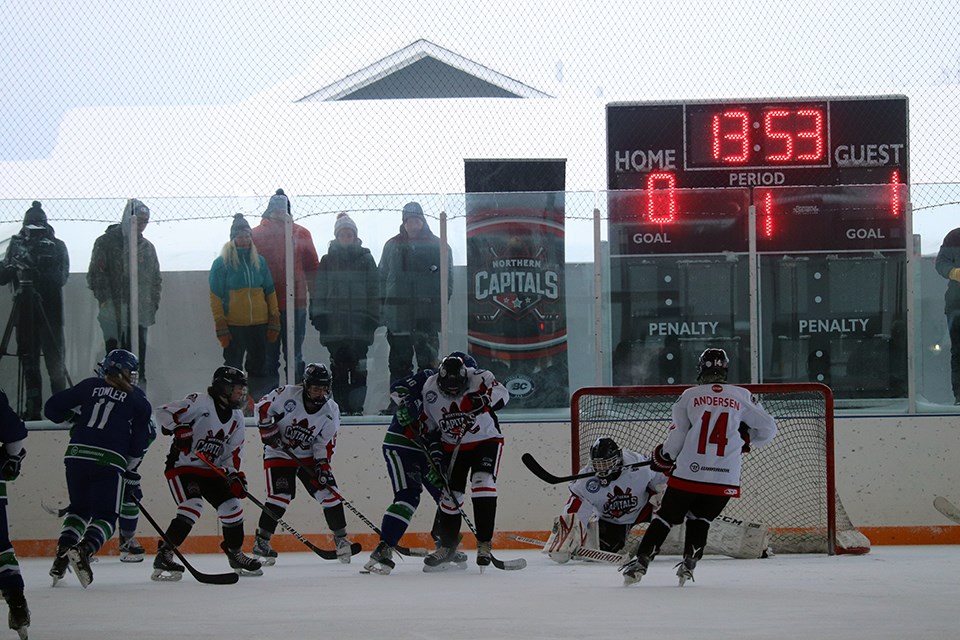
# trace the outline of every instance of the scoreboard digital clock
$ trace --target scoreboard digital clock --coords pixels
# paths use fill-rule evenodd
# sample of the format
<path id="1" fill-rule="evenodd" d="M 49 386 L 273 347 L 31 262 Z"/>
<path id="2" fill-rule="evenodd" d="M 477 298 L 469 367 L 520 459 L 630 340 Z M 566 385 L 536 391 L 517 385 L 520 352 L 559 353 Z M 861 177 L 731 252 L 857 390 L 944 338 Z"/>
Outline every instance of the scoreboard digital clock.
<path id="1" fill-rule="evenodd" d="M 796 186 L 908 183 L 908 102 L 905 96 L 847 97 L 782 100 L 729 100 L 713 102 L 657 103 L 614 103 L 607 106 L 608 189 L 645 190 L 669 188 Z"/>

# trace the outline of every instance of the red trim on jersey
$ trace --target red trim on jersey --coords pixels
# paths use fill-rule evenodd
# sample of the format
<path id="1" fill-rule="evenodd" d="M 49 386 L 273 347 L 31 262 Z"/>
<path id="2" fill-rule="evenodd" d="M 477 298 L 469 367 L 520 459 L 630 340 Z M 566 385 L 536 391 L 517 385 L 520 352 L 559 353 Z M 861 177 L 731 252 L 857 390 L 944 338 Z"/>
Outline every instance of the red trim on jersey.
<path id="1" fill-rule="evenodd" d="M 495 469 L 499 469 L 499 463 L 502 456 L 503 437 L 497 438 L 487 438 L 487 439 L 470 442 L 461 442 L 459 451 L 469 451 L 475 448 L 480 444 L 492 441 L 499 441 L 500 445 L 500 451 Z M 456 446 L 455 444 L 445 442 L 441 442 L 444 452 L 452 453 Z"/>
<path id="2" fill-rule="evenodd" d="M 734 486 L 700 482 L 683 479 L 675 476 L 670 476 L 667 483 L 668 487 L 671 487 L 693 493 L 707 495 L 724 496 L 732 498 L 740 498 L 740 486 Z"/>

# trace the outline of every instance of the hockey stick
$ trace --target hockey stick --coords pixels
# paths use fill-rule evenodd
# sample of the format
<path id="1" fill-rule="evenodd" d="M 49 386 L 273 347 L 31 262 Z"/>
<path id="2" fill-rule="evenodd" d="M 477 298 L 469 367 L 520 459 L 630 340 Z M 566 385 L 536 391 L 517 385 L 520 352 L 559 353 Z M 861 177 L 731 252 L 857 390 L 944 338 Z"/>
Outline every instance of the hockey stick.
<path id="1" fill-rule="evenodd" d="M 325 488 L 366 525 L 382 538 L 382 532 L 374 523 L 367 518 L 357 509 L 335 488 L 331 486 L 326 486 Z M 296 462 L 299 467 L 310 477 L 313 482 L 315 487 L 320 488 L 316 478 L 315 471 L 305 463 L 291 450 L 285 445 L 281 444 L 279 448 L 289 457 Z M 400 545 L 394 545 L 393 548 L 401 554 L 408 556 L 424 557 L 429 554 L 428 550 L 423 548 L 413 549 Z"/>
<path id="2" fill-rule="evenodd" d="M 419 439 L 415 441 L 425 454 L 427 461 L 431 468 L 440 478 L 449 497 L 459 512 L 462 518 L 475 537 L 479 537 L 476 527 L 464 511 L 463 507 L 455 497 L 454 493 L 450 487 L 448 479 L 439 467 L 433 460 L 424 444 Z M 496 569 L 507 570 L 519 570 L 524 569 L 527 565 L 526 560 L 522 558 L 504 561 L 497 558 L 491 554 L 491 562 Z"/>
<path id="3" fill-rule="evenodd" d="M 545 482 L 552 484 L 557 484 L 594 476 L 595 472 L 592 471 L 565 476 L 556 476 L 545 470 L 530 453 L 524 453 L 521 457 L 522 462 L 532 473 Z M 631 469 L 651 465 L 651 460 L 644 461 L 623 465 L 622 469 Z"/>
<path id="4" fill-rule="evenodd" d="M 942 496 L 936 496 L 933 503 L 936 509 L 943 515 L 949 519 L 959 524 L 960 524 L 960 509 L 948 499 Z"/>
<path id="5" fill-rule="evenodd" d="M 618 553 L 585 547 L 578 547 L 570 552 L 572 556 L 618 565 L 622 564 L 627 557 Z M 508 535 L 507 537 L 516 541 L 542 548 L 546 546 L 546 541 L 515 535 Z"/>
<path id="6" fill-rule="evenodd" d="M 68 513 L 68 507 L 59 507 L 47 505 L 42 499 L 41 501 L 41 506 L 43 510 L 52 515 L 62 518 Z"/>
<path id="7" fill-rule="evenodd" d="M 294 528 L 266 507 L 267 506 L 249 493 L 249 492 L 244 491 L 245 497 L 253 503 L 306 546 L 323 559 L 331 560 L 338 559 L 336 551 L 319 548 L 309 541 Z M 229 480 L 221 468 L 215 465 L 201 453 L 195 453 L 194 455 L 217 473 L 225 481 Z M 351 546 L 351 555 L 355 555 L 362 550 L 360 543 L 353 543 Z"/>
<path id="8" fill-rule="evenodd" d="M 164 531 L 145 508 L 140 500 L 133 496 L 133 501 L 137 504 L 142 514 L 158 533 L 160 537 L 178 558 L 188 572 L 199 582 L 205 584 L 233 584 L 239 581 L 239 575 L 235 572 L 212 574 L 202 572 L 193 567 L 179 550 L 169 539 Z"/>

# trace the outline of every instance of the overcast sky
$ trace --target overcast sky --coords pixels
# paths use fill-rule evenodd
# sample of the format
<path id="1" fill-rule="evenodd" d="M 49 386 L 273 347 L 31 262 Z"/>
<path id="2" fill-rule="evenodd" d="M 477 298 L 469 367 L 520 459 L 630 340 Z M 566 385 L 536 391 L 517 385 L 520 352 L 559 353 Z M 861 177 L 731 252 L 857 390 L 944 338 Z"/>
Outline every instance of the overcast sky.
<path id="1" fill-rule="evenodd" d="M 586 2 L 582 0 L 454 2 L 357 0 L 352 2 L 210 0 L 134 3 L 107 1 L 28 2 L 0 0 L 0 159 L 15 160 L 46 157 L 54 147 L 57 125 L 66 110 L 82 105 L 233 104 L 319 65 L 339 78 L 359 69 L 357 51 L 390 40 L 406 44 L 423 37 L 553 95 L 575 93 L 633 99 L 697 97 L 702 94 L 752 96 L 845 93 L 860 87 L 888 90 L 960 84 L 960 12 L 947 0 L 909 3 L 884 1 L 856 3 L 743 0 L 735 2 Z"/>

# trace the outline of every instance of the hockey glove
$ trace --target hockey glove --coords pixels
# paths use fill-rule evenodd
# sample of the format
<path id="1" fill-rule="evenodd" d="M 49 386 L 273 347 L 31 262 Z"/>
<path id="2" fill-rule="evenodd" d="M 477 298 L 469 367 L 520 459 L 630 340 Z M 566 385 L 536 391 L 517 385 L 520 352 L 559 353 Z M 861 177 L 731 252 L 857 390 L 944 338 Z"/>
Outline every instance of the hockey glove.
<path id="1" fill-rule="evenodd" d="M 486 394 L 480 393 L 475 393 L 467 396 L 471 406 L 469 409 L 470 413 L 478 414 L 484 411 L 490 404 L 490 399 Z"/>
<path id="2" fill-rule="evenodd" d="M 26 449 L 22 448 L 18 455 L 12 455 L 7 452 L 5 447 L 0 449 L 0 480 L 7 481 L 12 481 L 19 477 L 21 471 L 22 461 L 26 454 Z"/>
<path id="3" fill-rule="evenodd" d="M 223 349 L 227 349 L 231 342 L 231 335 L 228 330 L 225 334 L 219 335 L 217 337 Z"/>
<path id="4" fill-rule="evenodd" d="M 140 484 L 141 478 L 140 474 L 134 471 L 127 470 L 123 473 L 124 487 L 123 502 L 130 502 L 142 500 L 143 496 L 142 488 Z"/>
<path id="5" fill-rule="evenodd" d="M 749 426 L 745 423 L 741 421 L 739 428 L 739 432 L 743 442 L 741 453 L 745 454 L 751 451 L 750 443 L 751 439 L 749 431 Z"/>
<path id="6" fill-rule="evenodd" d="M 324 458 L 316 461 L 316 475 L 317 488 L 322 490 L 332 486 L 336 486 L 336 481 L 333 475 L 329 462 L 326 458 Z"/>
<path id="7" fill-rule="evenodd" d="M 184 425 L 176 427 L 173 431 L 173 441 L 174 447 L 182 453 L 187 454 L 191 452 L 193 444 L 192 429 L 190 426 Z"/>
<path id="8" fill-rule="evenodd" d="M 409 403 L 405 402 L 399 406 L 395 414 L 399 425 L 404 428 L 411 427 L 417 421 L 418 413 L 414 407 Z"/>
<path id="9" fill-rule="evenodd" d="M 652 470 L 662 473 L 666 475 L 670 475 L 677 465 L 668 454 L 663 451 L 663 445 L 659 444 L 655 448 L 652 453 L 650 466 Z"/>
<path id="10" fill-rule="evenodd" d="M 230 471 L 225 471 L 227 485 L 231 493 L 238 498 L 243 498 L 246 494 L 246 489 L 247 483 L 244 475 L 242 472 Z"/>
<path id="11" fill-rule="evenodd" d="M 276 423 L 265 425 L 259 425 L 260 436 L 263 444 L 266 446 L 276 447 L 281 444 L 281 436 L 279 428 Z"/>

